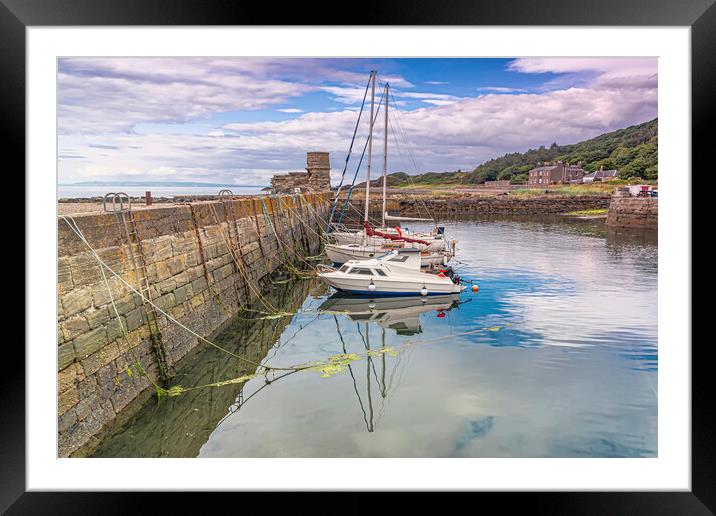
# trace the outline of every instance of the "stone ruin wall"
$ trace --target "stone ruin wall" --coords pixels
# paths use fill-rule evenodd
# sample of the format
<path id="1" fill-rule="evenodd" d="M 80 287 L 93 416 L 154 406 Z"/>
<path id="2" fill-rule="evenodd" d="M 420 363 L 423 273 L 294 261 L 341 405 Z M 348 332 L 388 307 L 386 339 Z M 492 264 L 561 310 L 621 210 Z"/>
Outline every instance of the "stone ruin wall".
<path id="1" fill-rule="evenodd" d="M 265 198 L 265 206 L 257 197 L 133 211 L 141 241 L 152 298 L 157 305 L 206 339 L 238 312 L 240 304 L 245 304 L 252 291 L 233 259 L 226 243 L 228 238 L 240 258 L 250 284 L 256 286 L 279 266 L 286 256 L 303 246 L 313 254 L 321 247 L 316 234 L 306 228 L 301 219 L 319 231 L 331 207 L 328 194 L 306 194 L 302 199 L 295 197 Z M 59 456 L 65 457 L 83 447 L 92 446 L 93 439 L 151 385 L 147 378 L 127 371 L 134 362 L 128 346 L 132 347 L 145 371 L 154 379 L 159 378 L 159 368 L 142 300 L 108 272 L 107 276 L 120 318 L 116 317 L 96 259 L 63 219 L 58 219 L 58 442 Z M 127 282 L 137 288 L 141 277 L 133 267 L 125 227 L 120 214 L 104 213 L 74 216 L 76 224 L 102 259 Z M 158 326 L 166 358 L 166 365 L 170 369 L 199 344 L 199 340 L 158 313 Z M 124 339 L 119 320 L 128 332 L 129 344 Z M 136 260 L 139 246 L 132 244 Z M 229 225 L 236 226 L 229 237 Z M 271 222 L 280 236 L 278 241 Z"/>
<path id="2" fill-rule="evenodd" d="M 658 198 L 620 197 L 613 197 L 610 203 L 606 223 L 608 226 L 617 227 L 626 227 L 652 229 L 658 229 Z"/>
<path id="3" fill-rule="evenodd" d="M 287 174 L 278 175 L 274 175 L 271 180 L 271 188 L 273 193 L 293 193 L 297 187 L 303 192 L 311 191 L 317 192 L 330 190 L 330 164 L 328 152 L 309 152 L 307 155 L 307 161 L 306 172 L 291 172 Z"/>

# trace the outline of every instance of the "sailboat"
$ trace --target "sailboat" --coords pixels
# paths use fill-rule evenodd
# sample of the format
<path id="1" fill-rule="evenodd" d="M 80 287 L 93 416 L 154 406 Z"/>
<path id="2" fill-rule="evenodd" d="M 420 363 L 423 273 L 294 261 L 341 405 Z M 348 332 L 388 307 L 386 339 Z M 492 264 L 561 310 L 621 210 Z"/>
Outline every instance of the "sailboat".
<path id="1" fill-rule="evenodd" d="M 385 115 L 382 196 L 382 227 L 374 229 L 368 220 L 370 197 L 370 177 L 372 158 L 372 138 L 374 119 L 375 85 L 376 72 L 372 71 L 371 76 L 371 103 L 370 126 L 368 141 L 368 156 L 364 222 L 363 229 L 358 231 L 349 231 L 339 226 L 336 231 L 331 232 L 334 242 L 326 244 L 325 250 L 332 262 L 340 264 L 350 260 L 369 259 L 380 256 L 396 248 L 415 248 L 421 251 L 421 267 L 445 266 L 455 253 L 455 241 L 448 246 L 444 237 L 444 228 L 436 227 L 432 232 L 414 233 L 404 231 L 399 227 L 388 227 L 385 222 L 390 220 L 435 221 L 428 219 L 393 216 L 389 215 L 386 208 L 387 172 L 388 122 L 389 100 L 389 84 L 386 83 L 384 95 L 385 103 Z"/>

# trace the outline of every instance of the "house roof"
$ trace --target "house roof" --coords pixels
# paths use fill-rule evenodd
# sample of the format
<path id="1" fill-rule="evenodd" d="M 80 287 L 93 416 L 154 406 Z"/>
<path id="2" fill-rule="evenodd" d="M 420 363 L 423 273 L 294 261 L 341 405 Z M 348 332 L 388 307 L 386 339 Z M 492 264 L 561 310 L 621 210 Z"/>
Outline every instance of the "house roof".
<path id="1" fill-rule="evenodd" d="M 587 174 L 585 174 L 584 178 L 596 178 L 613 177 L 617 177 L 618 173 L 618 170 L 600 170 Z"/>
<path id="2" fill-rule="evenodd" d="M 549 166 L 545 166 L 537 167 L 533 169 L 530 170 L 530 172 L 537 171 L 550 171 L 554 170 L 559 166 L 557 165 L 551 165 Z"/>

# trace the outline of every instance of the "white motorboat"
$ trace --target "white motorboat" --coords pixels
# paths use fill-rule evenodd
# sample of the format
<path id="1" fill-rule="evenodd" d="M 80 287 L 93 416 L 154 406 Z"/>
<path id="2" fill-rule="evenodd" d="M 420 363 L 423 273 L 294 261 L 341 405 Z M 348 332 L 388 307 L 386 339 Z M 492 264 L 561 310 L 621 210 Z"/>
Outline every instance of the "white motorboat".
<path id="1" fill-rule="evenodd" d="M 403 249 L 392 251 L 384 256 L 366 260 L 350 260 L 338 269 L 324 265 L 319 265 L 318 276 L 325 282 L 339 291 L 375 296 L 425 296 L 461 293 L 465 288 L 444 273 L 429 273 L 421 271 L 419 251 L 415 249 Z"/>
<path id="2" fill-rule="evenodd" d="M 338 264 L 342 264 L 352 260 L 362 260 L 380 257 L 393 250 L 404 248 L 404 244 L 396 244 L 395 241 L 381 245 L 343 244 L 325 244 L 325 251 L 330 260 L 334 263 Z M 453 256 L 449 251 L 437 251 L 419 250 L 420 254 L 420 261 L 421 268 L 441 266 L 445 266 Z"/>
<path id="3" fill-rule="evenodd" d="M 348 294 L 336 293 L 324 302 L 318 309 L 319 313 L 334 312 L 340 312 L 354 322 L 374 322 L 384 328 L 394 330 L 401 335 L 409 335 L 421 333 L 420 314 L 434 311 L 440 314 L 451 309 L 458 304 L 459 294 L 440 295 L 425 297 L 406 296 L 380 297 L 372 298 L 364 296 L 353 296 Z"/>

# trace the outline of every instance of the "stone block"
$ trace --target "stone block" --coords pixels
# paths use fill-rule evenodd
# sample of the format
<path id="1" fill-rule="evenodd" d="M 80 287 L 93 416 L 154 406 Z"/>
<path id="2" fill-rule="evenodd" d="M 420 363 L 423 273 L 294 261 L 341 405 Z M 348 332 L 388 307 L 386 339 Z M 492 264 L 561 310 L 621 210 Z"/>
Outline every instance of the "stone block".
<path id="1" fill-rule="evenodd" d="M 203 293 L 199 293 L 190 299 L 189 303 L 191 308 L 194 309 L 198 308 L 200 306 L 205 302 Z"/>
<path id="2" fill-rule="evenodd" d="M 62 370 L 72 363 L 75 359 L 75 351 L 74 347 L 73 342 L 66 342 L 58 347 L 58 370 Z"/>
<path id="3" fill-rule="evenodd" d="M 122 336 L 124 333 L 124 328 L 126 328 L 126 323 L 124 317 L 120 316 L 119 318 L 115 318 L 110 321 L 106 326 L 106 342 L 111 342 Z"/>
<path id="4" fill-rule="evenodd" d="M 121 315 L 126 314 L 137 306 L 138 306 L 134 299 L 140 297 L 135 294 L 130 292 L 129 294 L 119 299 L 115 299 L 115 304 L 117 312 Z M 112 316 L 115 316 L 114 308 L 110 305 L 108 308 Z"/>
<path id="5" fill-rule="evenodd" d="M 123 381 L 121 385 L 112 395 L 110 399 L 113 409 L 117 414 L 132 401 L 141 391 L 138 383 L 135 379 L 135 375 L 131 380 Z"/>
<path id="6" fill-rule="evenodd" d="M 74 363 L 69 365 L 58 372 L 57 376 L 58 388 L 58 392 L 62 392 L 77 384 L 78 380 L 77 370 Z"/>
<path id="7" fill-rule="evenodd" d="M 79 394 L 76 386 L 73 385 L 66 390 L 59 393 L 58 398 L 58 416 L 62 415 L 79 402 Z"/>
<path id="8" fill-rule="evenodd" d="M 151 240 L 151 246 L 145 246 L 145 251 L 147 254 L 147 260 L 151 262 L 157 262 L 171 258 L 173 254 L 172 241 L 172 235 L 164 235 Z M 146 247 L 150 247 L 150 249 L 146 249 Z"/>
<path id="9" fill-rule="evenodd" d="M 94 406 L 92 412 L 83 420 L 89 432 L 93 435 L 99 433 L 102 429 L 106 425 L 116 417 L 116 414 L 112 406 L 111 402 L 108 401 L 103 403 L 99 402 Z"/>
<path id="10" fill-rule="evenodd" d="M 76 415 L 79 420 L 83 420 L 91 413 L 93 409 L 99 406 L 99 397 L 95 394 L 93 394 L 83 399 L 73 408 L 73 411 Z"/>
<path id="11" fill-rule="evenodd" d="M 65 431 L 59 434 L 58 439 L 58 452 L 61 457 L 66 457 L 79 448 L 90 439 L 91 435 L 85 426 L 82 422 L 77 422 Z"/>
<path id="12" fill-rule="evenodd" d="M 74 409 L 69 409 L 65 414 L 61 415 L 58 419 L 58 432 L 61 434 L 67 431 L 71 427 L 78 422 L 78 419 Z"/>
<path id="13" fill-rule="evenodd" d="M 155 300 L 155 305 L 166 312 L 176 304 L 174 295 L 172 292 L 167 294 L 163 295 Z"/>
<path id="14" fill-rule="evenodd" d="M 102 347 L 108 343 L 107 335 L 104 327 L 99 327 L 84 334 L 76 338 L 73 342 L 76 356 L 81 360 L 88 357 Z"/>
<path id="15" fill-rule="evenodd" d="M 117 277 L 110 277 L 107 272 L 107 284 L 108 284 L 112 294 L 111 296 L 103 280 L 92 288 L 92 298 L 95 307 L 101 307 L 110 303 L 112 297 L 116 300 L 126 296 L 129 292 L 129 290 L 123 282 Z M 123 278 L 132 284 L 135 280 L 134 275 Z"/>
<path id="16" fill-rule="evenodd" d="M 92 309 L 88 311 L 84 314 L 90 329 L 93 329 L 105 324 L 110 320 L 109 308 L 104 307 L 97 309 Z"/>
<path id="17" fill-rule="evenodd" d="M 201 263 L 201 257 L 198 248 L 193 248 L 187 252 L 186 257 L 186 261 L 185 263 L 186 267 L 195 267 Z"/>
<path id="18" fill-rule="evenodd" d="M 77 315 L 63 321 L 60 325 L 67 340 L 72 340 L 81 335 L 89 331 L 90 327 L 87 320 L 82 316 Z"/>
<path id="19" fill-rule="evenodd" d="M 80 362 L 84 372 L 84 374 L 88 376 L 94 373 L 101 367 L 105 365 L 101 351 L 97 351 L 91 355 L 81 360 Z"/>
<path id="20" fill-rule="evenodd" d="M 177 288 L 176 282 L 172 277 L 161 282 L 157 285 L 157 289 L 160 294 L 165 294 L 172 291 Z"/>
<path id="21" fill-rule="evenodd" d="M 79 287 L 93 284 L 102 281 L 98 263 L 95 257 L 89 253 L 85 253 L 68 257 L 72 277 L 73 285 Z"/>
<path id="22" fill-rule="evenodd" d="M 71 273 L 70 261 L 68 257 L 59 257 L 58 260 L 58 294 L 63 294 L 73 289 L 74 285 L 72 280 Z"/>
<path id="23" fill-rule="evenodd" d="M 172 275 L 173 276 L 178 274 L 184 270 L 184 266 L 185 258 L 181 257 L 173 257 L 168 260 L 168 266 Z"/>
<path id="24" fill-rule="evenodd" d="M 114 362 L 109 362 L 104 366 L 99 369 L 96 374 L 97 382 L 100 387 L 108 385 L 112 386 L 114 389 L 115 383 L 115 378 L 117 374 L 116 368 Z"/>
<path id="25" fill-rule="evenodd" d="M 77 383 L 77 387 L 80 399 L 86 398 L 97 392 L 98 388 L 96 376 L 93 374 L 84 379 Z"/>
<path id="26" fill-rule="evenodd" d="M 88 287 L 75 289 L 60 297 L 60 300 L 65 317 L 70 317 L 79 313 L 87 309 L 92 306 L 92 288 Z"/>
<path id="27" fill-rule="evenodd" d="M 174 292 L 175 300 L 177 304 L 183 303 L 191 296 L 193 292 L 192 290 L 192 286 L 189 284 L 176 289 Z"/>
<path id="28" fill-rule="evenodd" d="M 178 319 L 182 318 L 185 314 L 185 310 L 184 309 L 181 305 L 177 305 L 171 309 L 170 313 L 173 318 Z"/>
<path id="29" fill-rule="evenodd" d="M 208 288 L 208 285 L 205 277 L 202 276 L 193 281 L 192 280 L 191 287 L 194 294 L 197 294 Z"/>
<path id="30" fill-rule="evenodd" d="M 97 250 L 97 253 L 103 262 L 113 271 L 118 274 L 125 272 L 125 257 L 124 255 L 126 246 L 115 246 Z M 98 268 L 99 266 L 96 258 L 92 257 Z M 112 274 L 105 270 L 106 274 L 110 275 Z"/>
<path id="31" fill-rule="evenodd" d="M 173 277 L 176 282 L 176 283 L 177 288 L 181 287 L 189 283 L 190 281 L 189 274 L 185 271 L 183 271 Z"/>
<path id="32" fill-rule="evenodd" d="M 144 309 L 143 305 L 131 311 L 126 314 L 125 319 L 126 327 L 128 332 L 132 332 L 144 324 L 146 324 L 146 318 Z"/>

